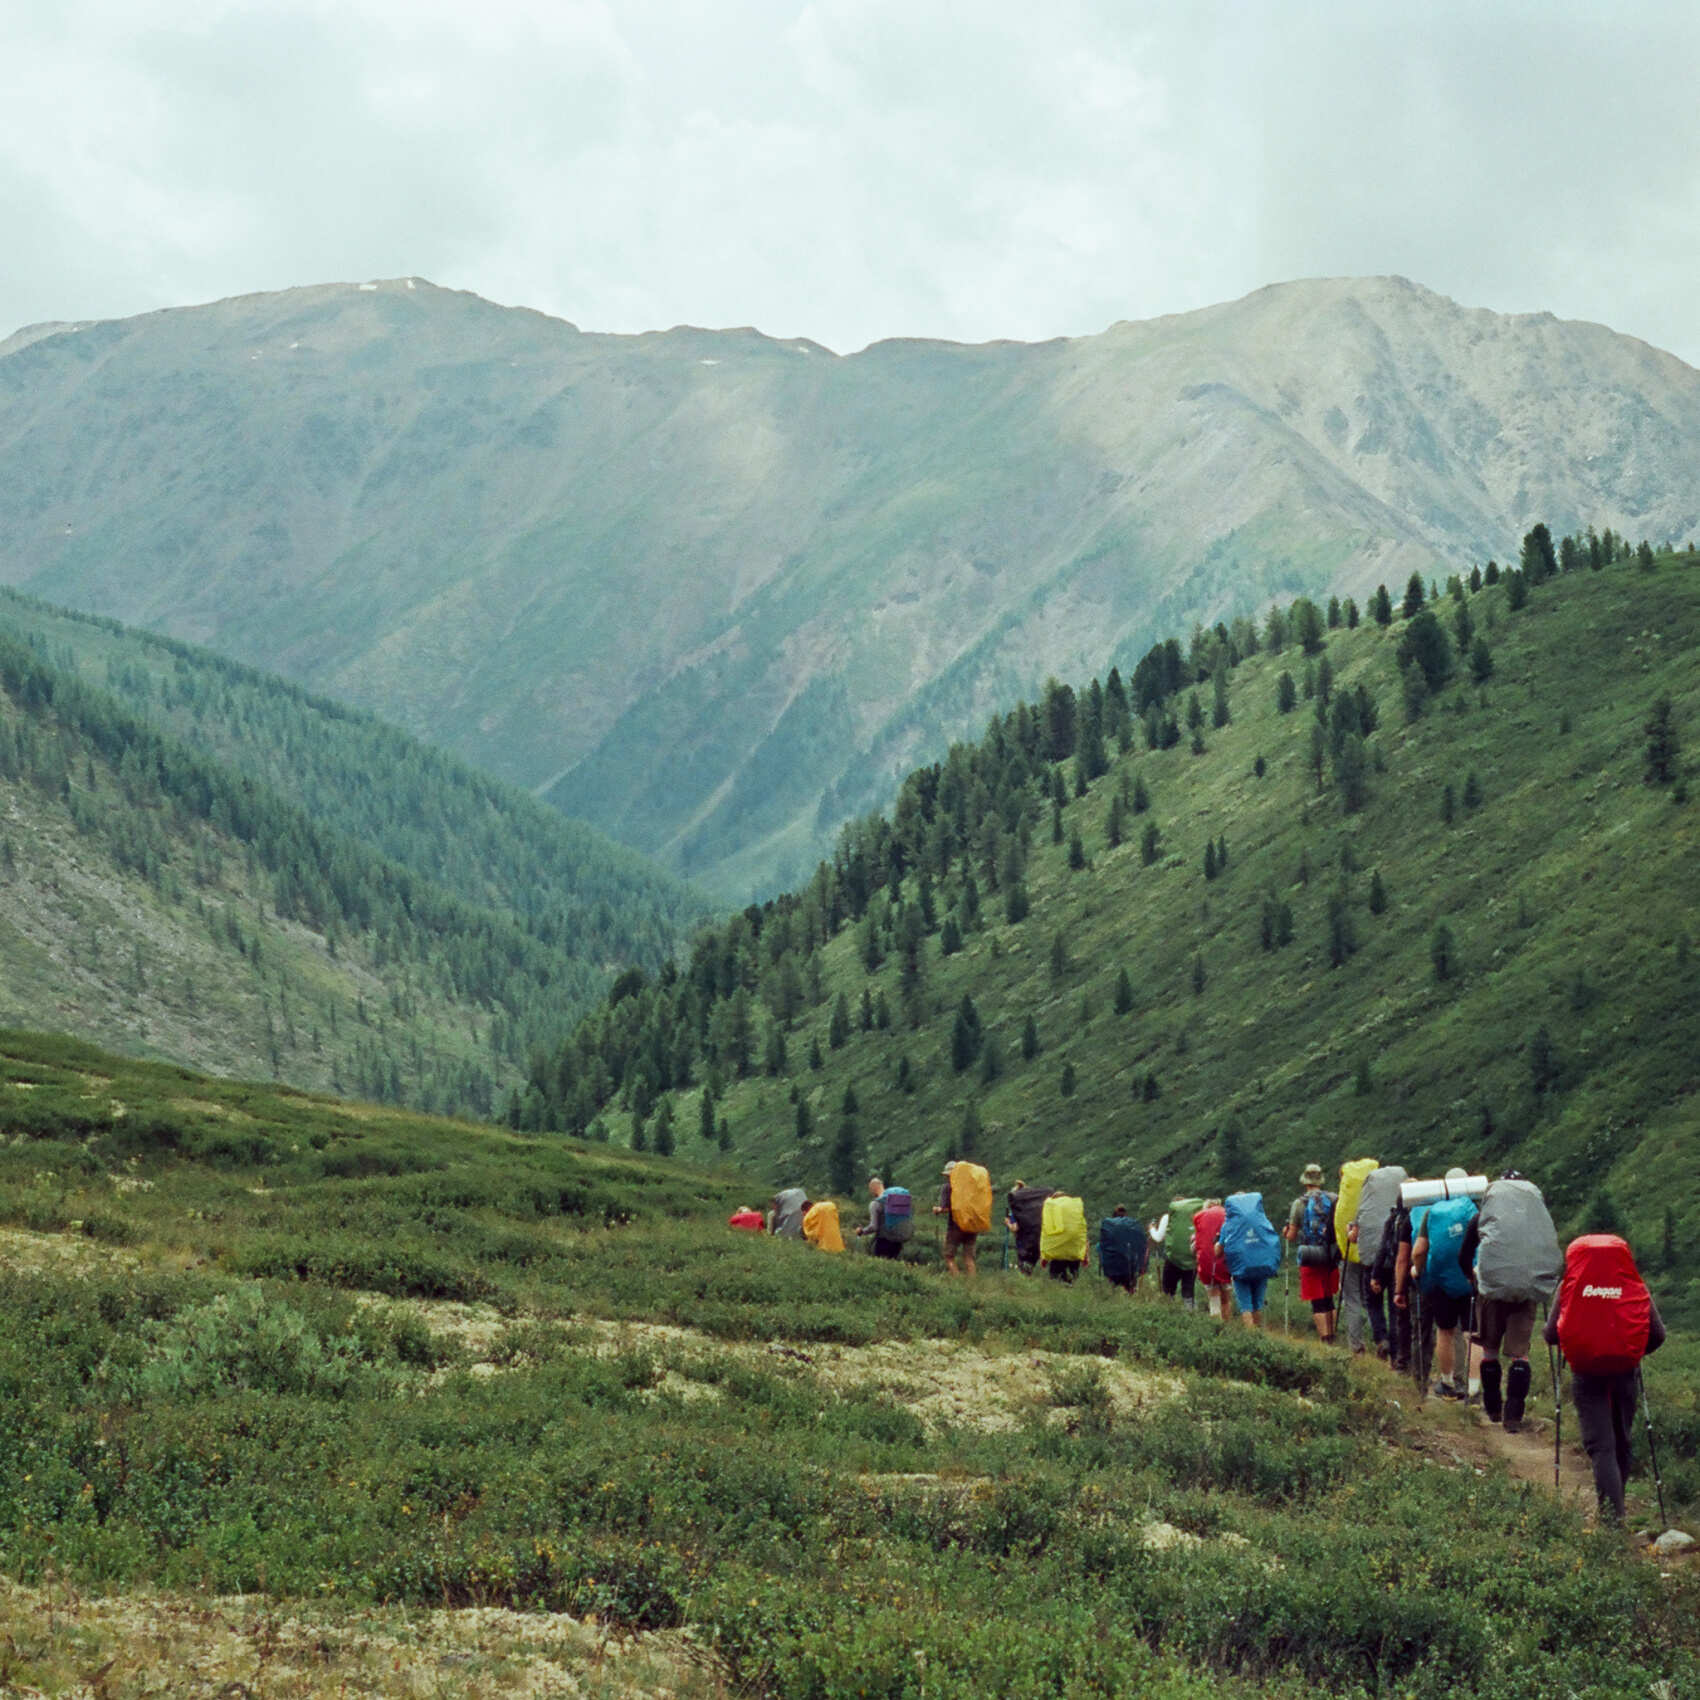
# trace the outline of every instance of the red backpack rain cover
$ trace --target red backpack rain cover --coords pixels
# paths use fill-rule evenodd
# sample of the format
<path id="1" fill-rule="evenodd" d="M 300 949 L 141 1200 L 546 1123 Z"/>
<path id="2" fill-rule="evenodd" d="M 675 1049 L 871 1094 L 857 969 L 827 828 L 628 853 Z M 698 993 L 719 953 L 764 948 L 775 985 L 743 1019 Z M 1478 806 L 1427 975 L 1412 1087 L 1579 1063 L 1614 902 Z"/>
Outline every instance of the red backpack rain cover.
<path id="1" fill-rule="evenodd" d="M 1561 1353 L 1574 1371 L 1600 1375 L 1621 1374 L 1636 1369 L 1647 1351 L 1651 1319 L 1651 1300 L 1626 1241 L 1614 1235 L 1598 1234 L 1579 1237 L 1568 1246 L 1559 1298 L 1558 1334 Z"/>

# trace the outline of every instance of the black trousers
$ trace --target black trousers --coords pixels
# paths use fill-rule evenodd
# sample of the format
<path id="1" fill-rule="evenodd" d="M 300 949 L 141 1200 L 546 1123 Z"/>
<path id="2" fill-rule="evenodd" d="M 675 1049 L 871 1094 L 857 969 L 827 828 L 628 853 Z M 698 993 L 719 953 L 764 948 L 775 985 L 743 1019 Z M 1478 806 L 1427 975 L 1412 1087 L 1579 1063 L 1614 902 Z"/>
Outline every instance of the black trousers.
<path id="1" fill-rule="evenodd" d="M 1621 1521 L 1625 1512 L 1625 1482 L 1630 1470 L 1633 1423 L 1637 1406 L 1637 1376 L 1632 1371 L 1613 1375 L 1572 1373 L 1572 1395 L 1578 1417 L 1583 1445 L 1591 1464 L 1602 1517 L 1609 1514 Z"/>
<path id="2" fill-rule="evenodd" d="M 1195 1304 L 1196 1271 L 1183 1269 L 1165 1259 L 1161 1271 L 1160 1284 L 1163 1297 L 1173 1297 L 1178 1289 L 1186 1302 L 1190 1305 Z"/>

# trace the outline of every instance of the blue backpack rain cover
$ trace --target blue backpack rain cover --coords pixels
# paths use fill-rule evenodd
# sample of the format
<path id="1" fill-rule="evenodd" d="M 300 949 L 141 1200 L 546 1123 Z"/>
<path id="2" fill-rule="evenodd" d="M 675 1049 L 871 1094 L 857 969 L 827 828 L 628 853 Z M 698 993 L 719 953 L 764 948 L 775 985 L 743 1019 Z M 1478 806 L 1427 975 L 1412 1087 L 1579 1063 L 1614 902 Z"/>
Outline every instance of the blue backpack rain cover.
<path id="1" fill-rule="evenodd" d="M 1232 1275 L 1241 1280 L 1273 1277 L 1280 1268 L 1281 1241 L 1263 1209 L 1261 1193 L 1243 1192 L 1230 1195 L 1224 1201 L 1225 1216 L 1220 1233 L 1224 1258 Z"/>
<path id="2" fill-rule="evenodd" d="M 1143 1225 L 1132 1217 L 1110 1217 L 1101 1220 L 1098 1239 L 1100 1269 L 1105 1278 L 1116 1283 L 1131 1281 L 1143 1269 L 1147 1247 L 1147 1234 Z"/>
<path id="3" fill-rule="evenodd" d="M 1471 1277 L 1462 1266 L 1459 1255 L 1469 1223 L 1478 1214 L 1475 1202 L 1467 1197 L 1438 1200 L 1429 1210 L 1421 1231 L 1428 1239 L 1428 1249 L 1419 1285 L 1424 1293 L 1443 1292 L 1453 1298 L 1467 1297 L 1472 1291 Z"/>

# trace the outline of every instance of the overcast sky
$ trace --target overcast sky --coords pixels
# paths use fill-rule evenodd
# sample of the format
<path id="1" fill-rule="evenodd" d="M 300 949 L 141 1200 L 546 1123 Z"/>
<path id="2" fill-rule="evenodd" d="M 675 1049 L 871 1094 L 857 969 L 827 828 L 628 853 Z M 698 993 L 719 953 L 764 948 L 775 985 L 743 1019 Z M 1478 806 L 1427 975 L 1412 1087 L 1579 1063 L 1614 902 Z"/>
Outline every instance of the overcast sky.
<path id="1" fill-rule="evenodd" d="M 1400 272 L 1470 305 L 1598 319 L 1700 362 L 1700 6 L 1689 0 L 1595 4 L 1151 4 L 1141 0 L 363 0 L 0 0 L 0 333 L 33 320 L 103 317 L 301 283 L 413 274 L 607 330 L 744 323 L 849 350 L 886 335 L 1041 338 L 1204 305 L 1291 277 Z"/>

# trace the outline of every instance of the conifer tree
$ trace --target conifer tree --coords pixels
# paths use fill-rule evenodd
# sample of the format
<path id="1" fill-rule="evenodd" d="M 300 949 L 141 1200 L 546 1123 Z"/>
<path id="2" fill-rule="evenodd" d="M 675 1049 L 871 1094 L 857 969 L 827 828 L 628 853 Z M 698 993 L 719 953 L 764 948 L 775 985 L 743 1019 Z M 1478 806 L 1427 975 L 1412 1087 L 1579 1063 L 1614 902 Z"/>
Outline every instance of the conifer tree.
<path id="1" fill-rule="evenodd" d="M 1077 829 L 1070 837 L 1068 853 L 1068 866 L 1073 871 L 1080 871 L 1086 868 L 1087 862 L 1082 835 Z"/>
<path id="2" fill-rule="evenodd" d="M 1385 584 L 1380 584 L 1371 600 L 1370 610 L 1372 617 L 1379 626 L 1385 628 L 1390 625 L 1393 615 L 1392 605 L 1389 593 Z"/>
<path id="3" fill-rule="evenodd" d="M 1536 1096 L 1541 1096 L 1553 1089 L 1559 1079 L 1560 1071 L 1556 1050 L 1548 1030 L 1542 1024 L 1531 1038 L 1528 1049 L 1531 1086 Z"/>
<path id="4" fill-rule="evenodd" d="M 1113 1007 L 1116 1014 L 1123 1015 L 1130 1013 L 1134 1005 L 1134 995 L 1131 979 L 1124 965 L 1118 971 L 1114 992 Z"/>
<path id="5" fill-rule="evenodd" d="M 955 916 L 948 916 L 944 923 L 940 933 L 940 950 L 942 956 L 949 956 L 958 952 L 962 946 L 961 931 Z"/>
<path id="6" fill-rule="evenodd" d="M 1513 570 L 1506 575 L 1508 607 L 1514 611 L 1522 609 L 1526 604 L 1528 597 L 1528 579 L 1525 573 Z"/>
<path id="7" fill-rule="evenodd" d="M 1483 789 L 1475 771 L 1471 770 L 1467 776 L 1462 796 L 1462 800 L 1465 808 L 1472 811 L 1481 806 L 1484 799 Z"/>
<path id="8" fill-rule="evenodd" d="M 1024 1061 L 1031 1061 L 1037 1054 L 1040 1048 L 1039 1035 L 1034 1017 L 1030 1013 L 1025 1019 L 1021 1042 L 1021 1053 Z"/>
<path id="9" fill-rule="evenodd" d="M 1286 714 L 1292 711 L 1298 699 L 1297 689 L 1290 673 L 1284 670 L 1278 677 L 1277 686 L 1276 705 L 1279 713 Z"/>
<path id="10" fill-rule="evenodd" d="M 702 1091 L 699 1104 L 699 1137 L 706 1142 L 713 1142 L 715 1135 L 715 1100 L 711 1088 L 705 1085 Z"/>
<path id="11" fill-rule="evenodd" d="M 872 998 L 870 990 L 865 984 L 861 990 L 858 1015 L 858 1025 L 861 1032 L 866 1033 L 872 1031 L 874 1022 Z"/>
<path id="12" fill-rule="evenodd" d="M 1483 585 L 1490 588 L 1499 582 L 1501 575 L 1499 567 L 1496 560 L 1490 559 L 1483 573 Z"/>
<path id="13" fill-rule="evenodd" d="M 1441 808 L 1441 818 L 1444 824 L 1450 825 L 1454 822 L 1456 806 L 1453 785 L 1448 781 L 1443 788 Z"/>
<path id="14" fill-rule="evenodd" d="M 899 1055 L 895 1076 L 895 1086 L 898 1091 L 905 1094 L 912 1094 L 916 1088 L 915 1072 L 910 1056 L 906 1052 Z"/>
<path id="15" fill-rule="evenodd" d="M 1367 1051 L 1359 1054 L 1354 1077 L 1354 1091 L 1356 1096 L 1367 1097 L 1373 1093 L 1373 1082 L 1370 1059 Z"/>
<path id="16" fill-rule="evenodd" d="M 663 1096 L 660 1100 L 655 1117 L 653 1132 L 653 1143 L 656 1153 L 665 1157 L 673 1156 L 675 1148 L 672 1103 L 670 1096 Z"/>
<path id="17" fill-rule="evenodd" d="M 1344 604 L 1345 622 L 1348 630 L 1356 630 L 1360 622 L 1360 611 L 1355 599 L 1348 597 Z"/>
<path id="18" fill-rule="evenodd" d="M 1132 810 L 1135 814 L 1142 813 L 1148 810 L 1150 806 L 1150 798 L 1143 777 L 1135 777 L 1132 798 Z"/>
<path id="19" fill-rule="evenodd" d="M 1228 684 L 1228 668 L 1226 659 L 1218 660 L 1214 674 L 1213 683 L 1214 697 L 1212 715 L 1212 726 L 1219 729 L 1229 724 L 1231 719 Z"/>
<path id="20" fill-rule="evenodd" d="M 1647 784 L 1657 786 L 1671 784 L 1678 776 L 1680 760 L 1680 740 L 1675 726 L 1673 701 L 1668 694 L 1655 701 L 1645 726 L 1644 779 Z"/>
<path id="21" fill-rule="evenodd" d="M 1204 877 L 1208 881 L 1215 881 L 1217 870 L 1214 841 L 1207 838 L 1203 864 Z"/>
<path id="22" fill-rule="evenodd" d="M 1062 805 L 1053 798 L 1051 806 L 1051 843 L 1060 845 L 1064 839 L 1064 821 Z"/>
<path id="23" fill-rule="evenodd" d="M 891 1018 L 889 1006 L 883 988 L 875 995 L 875 1024 L 877 1031 L 888 1031 L 891 1026 Z"/>
<path id="24" fill-rule="evenodd" d="M 1122 797 L 1119 791 L 1112 795 L 1108 809 L 1106 824 L 1106 844 L 1109 849 L 1115 849 L 1122 843 L 1124 834 L 1124 805 Z"/>
<path id="25" fill-rule="evenodd" d="M 829 1179 L 833 1191 L 840 1194 L 849 1194 L 854 1191 L 862 1168 L 860 1157 L 857 1123 L 853 1115 L 847 1113 L 841 1119 L 829 1158 Z"/>
<path id="26" fill-rule="evenodd" d="M 1160 1084 L 1155 1071 L 1147 1070 L 1140 1085 L 1140 1094 L 1143 1102 L 1155 1102 L 1160 1095 Z"/>
<path id="27" fill-rule="evenodd" d="M 1443 922 L 1437 925 L 1431 937 L 1431 961 L 1435 979 L 1440 982 L 1446 982 L 1453 977 L 1455 970 L 1455 950 L 1453 936 L 1447 924 Z"/>
<path id="28" fill-rule="evenodd" d="M 1063 933 L 1059 930 L 1053 936 L 1050 947 L 1049 960 L 1050 975 L 1053 982 L 1063 979 L 1068 965 L 1066 943 Z"/>
<path id="29" fill-rule="evenodd" d="M 1329 895 L 1327 909 L 1327 918 L 1329 942 L 1329 960 L 1332 967 L 1342 967 L 1358 947 L 1346 891 L 1342 885 Z"/>
<path id="30" fill-rule="evenodd" d="M 1160 851 L 1161 834 L 1155 823 L 1151 822 L 1145 827 L 1141 842 L 1141 856 L 1143 865 L 1152 865 L 1157 861 Z"/>
<path id="31" fill-rule="evenodd" d="M 1341 626 L 1343 617 L 1341 600 L 1337 594 L 1330 597 L 1327 609 L 1327 627 L 1332 630 L 1337 629 Z"/>
<path id="32" fill-rule="evenodd" d="M 1372 875 L 1368 900 L 1368 908 L 1372 914 L 1379 915 L 1385 912 L 1388 904 L 1388 899 L 1381 873 L 1378 868 Z"/>
<path id="33" fill-rule="evenodd" d="M 733 1148 L 733 1137 L 730 1123 L 723 1111 L 718 1120 L 717 1135 L 716 1141 L 718 1149 L 722 1152 L 730 1152 Z"/>
<path id="34" fill-rule="evenodd" d="M 1018 923 L 1026 918 L 1030 907 L 1030 900 L 1024 883 L 1018 881 L 1010 886 L 1006 892 L 1005 911 L 1006 920 L 1011 924 Z"/>
<path id="35" fill-rule="evenodd" d="M 952 1033 L 951 1058 L 954 1071 L 960 1075 L 974 1062 L 980 1051 L 982 1036 L 980 1018 L 971 996 L 965 992 L 956 1012 Z"/>
<path id="36" fill-rule="evenodd" d="M 1060 1075 L 1059 1086 L 1060 1095 L 1065 1098 L 1072 1097 L 1076 1091 L 1077 1083 L 1076 1071 L 1072 1061 L 1065 1061 Z"/>
<path id="37" fill-rule="evenodd" d="M 1408 620 L 1424 610 L 1427 600 L 1427 593 L 1422 574 L 1418 571 L 1413 571 L 1408 581 L 1401 607 L 1401 615 Z"/>
<path id="38" fill-rule="evenodd" d="M 1191 977 L 1192 989 L 1195 995 L 1202 995 L 1207 983 L 1207 975 L 1204 959 L 1201 952 L 1196 954 L 1192 966 Z"/>
<path id="39" fill-rule="evenodd" d="M 847 999 L 843 991 L 840 991 L 835 1002 L 829 1024 L 828 1042 L 831 1049 L 841 1049 L 847 1042 L 850 1035 L 850 1017 Z"/>
<path id="40" fill-rule="evenodd" d="M 986 1033 L 981 1051 L 978 1077 L 982 1085 L 990 1086 L 1001 1077 L 1004 1070 L 1004 1062 L 1001 1044 L 995 1033 Z"/>
<path id="41" fill-rule="evenodd" d="M 812 1071 L 819 1072 L 825 1063 L 820 1045 L 818 1035 L 811 1035 L 808 1064 Z"/>
<path id="42" fill-rule="evenodd" d="M 1469 581 L 1469 588 L 1472 594 L 1479 592 L 1483 586 L 1483 576 L 1480 566 L 1473 566 Z"/>
<path id="43" fill-rule="evenodd" d="M 1470 650 L 1470 663 L 1473 680 L 1479 684 L 1485 683 L 1494 673 L 1494 664 L 1492 650 L 1485 637 L 1477 635 Z"/>

